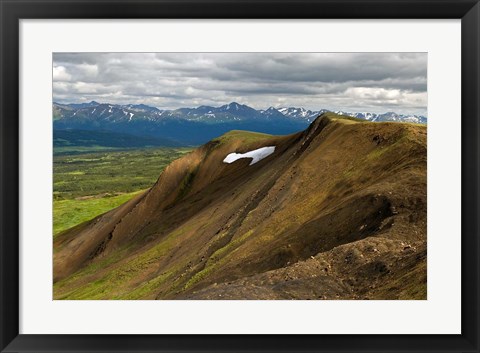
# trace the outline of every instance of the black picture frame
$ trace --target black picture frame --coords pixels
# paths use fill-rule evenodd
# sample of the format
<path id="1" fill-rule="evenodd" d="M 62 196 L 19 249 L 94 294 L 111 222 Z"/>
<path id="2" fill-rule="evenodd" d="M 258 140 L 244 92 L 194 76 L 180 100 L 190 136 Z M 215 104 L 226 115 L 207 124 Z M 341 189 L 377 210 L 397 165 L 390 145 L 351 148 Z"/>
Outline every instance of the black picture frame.
<path id="1" fill-rule="evenodd" d="M 1 253 L 0 270 L 0 352 L 389 352 L 479 352 L 479 230 L 478 226 L 479 182 L 480 113 L 479 108 L 480 5 L 478 0 L 249 0 L 242 1 L 234 0 L 102 0 L 98 1 L 80 0 L 0 0 L 1 41 L 0 148 L 1 157 L 0 164 L 0 249 Z M 255 19 L 296 18 L 300 19 L 323 18 L 351 19 L 356 18 L 385 19 L 411 18 L 434 19 L 461 19 L 462 91 L 461 103 L 462 155 L 461 165 L 462 213 L 461 221 L 462 237 L 461 253 L 462 277 L 462 333 L 458 335 L 201 335 L 29 335 L 19 334 L 19 66 L 19 19 L 57 19 L 89 18 L 93 19 L 212 18 L 232 19 L 237 18 Z"/>

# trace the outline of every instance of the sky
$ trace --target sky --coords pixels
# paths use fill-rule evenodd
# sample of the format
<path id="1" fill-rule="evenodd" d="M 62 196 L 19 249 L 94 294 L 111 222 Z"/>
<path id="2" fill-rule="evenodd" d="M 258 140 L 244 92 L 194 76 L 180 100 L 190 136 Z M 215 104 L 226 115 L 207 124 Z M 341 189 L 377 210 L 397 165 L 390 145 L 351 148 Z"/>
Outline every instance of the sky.
<path id="1" fill-rule="evenodd" d="M 53 53 L 53 101 L 61 103 L 77 103 L 95 100 L 101 103 L 126 104 L 145 104 L 162 109 L 176 109 L 182 107 L 196 107 L 202 105 L 219 106 L 233 102 L 246 104 L 256 109 L 266 109 L 270 107 L 301 107 L 313 110 L 327 109 L 336 111 L 381 113 L 392 111 L 402 114 L 414 114 L 427 115 L 427 53 L 422 53 Z"/>

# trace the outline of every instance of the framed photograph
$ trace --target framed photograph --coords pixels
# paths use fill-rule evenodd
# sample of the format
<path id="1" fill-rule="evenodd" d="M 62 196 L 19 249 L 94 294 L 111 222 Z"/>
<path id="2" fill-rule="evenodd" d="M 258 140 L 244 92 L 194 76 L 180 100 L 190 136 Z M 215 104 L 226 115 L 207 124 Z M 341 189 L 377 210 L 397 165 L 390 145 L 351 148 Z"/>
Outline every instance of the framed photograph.
<path id="1" fill-rule="evenodd" d="M 1 231 L 0 352 L 301 352 L 479 352 L 478 336 L 479 272 L 479 63 L 480 7 L 478 0 L 326 1 L 227 1 L 17 1 L 1 0 Z"/>

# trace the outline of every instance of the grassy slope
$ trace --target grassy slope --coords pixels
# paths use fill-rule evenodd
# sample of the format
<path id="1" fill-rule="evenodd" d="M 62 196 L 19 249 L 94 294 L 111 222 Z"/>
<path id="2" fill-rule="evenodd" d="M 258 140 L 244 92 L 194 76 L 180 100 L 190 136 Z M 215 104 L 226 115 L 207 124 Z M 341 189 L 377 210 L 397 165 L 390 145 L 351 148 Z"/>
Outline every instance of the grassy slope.
<path id="1" fill-rule="evenodd" d="M 93 218 L 123 204 L 142 191 L 141 190 L 135 192 L 122 194 L 113 196 L 101 195 L 85 199 L 74 199 L 54 201 L 53 213 L 54 221 L 53 231 L 54 237 L 63 231 Z"/>
<path id="2" fill-rule="evenodd" d="M 157 285 L 175 274 L 176 268 L 171 269 L 153 280 L 143 283 L 126 294 L 123 292 L 122 285 L 125 281 L 126 277 L 131 278 L 151 264 L 156 262 L 166 254 L 176 242 L 176 238 L 184 236 L 191 229 L 187 228 L 182 228 L 181 230 L 172 232 L 165 241 L 144 252 L 128 257 L 128 265 L 123 265 L 110 267 L 104 278 L 100 280 L 91 280 L 92 276 L 96 276 L 99 272 L 103 272 L 109 266 L 116 263 L 133 251 L 133 246 L 126 246 L 118 248 L 107 258 L 103 261 L 91 263 L 68 279 L 60 281 L 55 284 L 56 299 L 104 299 L 107 292 L 111 299 L 139 299 L 149 295 L 157 289 Z M 267 134 L 237 130 L 233 130 L 214 140 L 222 144 L 228 144 L 233 141 L 240 144 L 246 144 L 260 142 L 273 136 Z M 72 283 L 82 283 L 81 288 L 71 290 L 69 288 Z M 116 289 L 120 289 L 119 293 Z"/>
<path id="3" fill-rule="evenodd" d="M 226 143 L 232 140 L 238 140 L 244 143 L 249 143 L 264 140 L 273 136 L 268 134 L 262 133 L 254 132 L 239 130 L 233 130 L 229 132 L 213 140 L 213 141 L 217 141 L 221 143 Z"/>
<path id="4" fill-rule="evenodd" d="M 151 186 L 157 179 L 162 170 L 173 160 L 179 158 L 191 150 L 187 148 L 154 148 L 122 151 L 104 152 L 97 151 L 83 154 L 61 155 L 54 156 L 54 175 L 53 230 L 54 236 L 63 231 L 97 216 L 124 203 L 143 190 Z"/>
<path id="5" fill-rule="evenodd" d="M 56 283 L 54 289 L 56 299 L 153 299 L 159 294 L 193 289 L 213 283 L 234 280 L 241 267 L 265 259 L 265 255 L 272 257 L 271 265 L 287 256 L 293 256 L 303 238 L 312 235 L 306 224 L 313 219 L 312 229 L 327 229 L 332 224 L 328 217 L 331 212 L 336 224 L 347 224 L 356 209 L 369 205 L 364 204 L 350 204 L 344 213 L 338 212 L 341 204 L 357 193 L 363 194 L 386 195 L 396 207 L 416 207 L 409 202 L 419 202 L 417 197 L 407 198 L 412 187 L 418 187 L 420 192 L 424 192 L 423 186 L 415 181 L 424 179 L 423 162 L 424 127 L 390 124 L 401 129 L 389 130 L 390 123 L 361 123 L 365 128 L 357 129 L 354 119 L 342 119 L 342 124 L 332 124 L 325 133 L 332 136 L 324 144 L 320 138 L 314 153 L 306 154 L 295 167 L 273 177 L 275 184 L 269 187 L 268 192 L 258 194 L 266 184 L 268 175 L 259 170 L 256 178 L 248 182 L 246 205 L 255 202 L 257 194 L 263 198 L 253 209 L 239 207 L 244 202 L 240 186 L 227 185 L 229 192 L 225 201 L 212 196 L 218 203 L 218 208 L 205 208 L 181 225 L 165 233 L 151 227 L 150 236 L 158 239 L 139 248 L 131 243 L 115 249 L 106 257 L 92 262 L 70 277 Z M 391 238 L 385 246 L 383 237 L 363 241 L 369 262 L 358 254 L 358 265 L 347 267 L 354 270 L 365 267 L 366 283 L 370 283 L 372 276 L 382 276 L 384 262 L 400 275 L 403 273 L 390 262 L 390 252 L 395 253 L 400 263 L 404 263 L 403 241 L 417 241 L 412 231 L 424 233 L 426 225 L 405 219 L 417 214 L 396 216 L 394 231 L 385 228 Z M 357 248 L 354 242 L 324 253 L 320 258 L 344 276 L 345 265 Z M 422 279 L 426 271 L 421 265 L 397 280 L 404 290 L 399 297 L 403 299 L 423 299 L 426 295 L 424 280 L 412 281 L 416 285 L 407 287 L 401 282 L 410 275 Z M 221 138 L 220 142 L 228 143 L 231 137 L 238 137 L 243 141 L 257 141 L 254 135 L 243 132 L 234 132 Z M 378 290 L 376 298 L 398 297 L 397 282 L 390 282 L 393 292 L 387 287 Z M 340 227 L 337 234 L 345 234 L 365 227 L 361 223 L 348 228 Z M 418 167 L 405 156 L 419 151 Z M 186 206 L 202 202 L 201 198 L 193 197 L 182 202 Z M 276 200 L 290 200 L 282 207 L 275 207 Z M 205 188 L 204 198 L 217 191 Z M 379 144 L 375 144 L 377 134 L 386 139 Z M 317 271 L 318 265 L 313 258 L 314 266 L 308 270 Z M 353 279 L 345 277 L 345 281 L 355 280 L 359 274 L 353 273 Z M 316 218 L 320 211 L 327 216 L 320 219 Z M 208 239 L 220 226 L 222 231 Z M 301 232 L 303 237 L 296 237 L 296 232 Z M 342 158 L 339 166 L 339 154 Z M 259 140 L 266 136 L 258 136 Z"/>

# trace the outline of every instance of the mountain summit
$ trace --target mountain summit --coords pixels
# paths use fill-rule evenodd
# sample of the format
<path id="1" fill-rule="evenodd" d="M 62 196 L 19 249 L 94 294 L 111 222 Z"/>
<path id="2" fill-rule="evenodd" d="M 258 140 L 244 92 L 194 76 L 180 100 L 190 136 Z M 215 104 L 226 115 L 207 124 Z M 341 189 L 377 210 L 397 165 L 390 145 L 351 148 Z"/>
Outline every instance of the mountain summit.
<path id="1" fill-rule="evenodd" d="M 274 136 L 243 131 L 232 131 L 212 140 L 169 165 L 149 190 L 114 210 L 64 232 L 54 239 L 54 298 L 59 299 L 426 299 L 426 125 L 374 123 L 327 112 L 310 124 L 306 130 L 286 136 Z"/>

